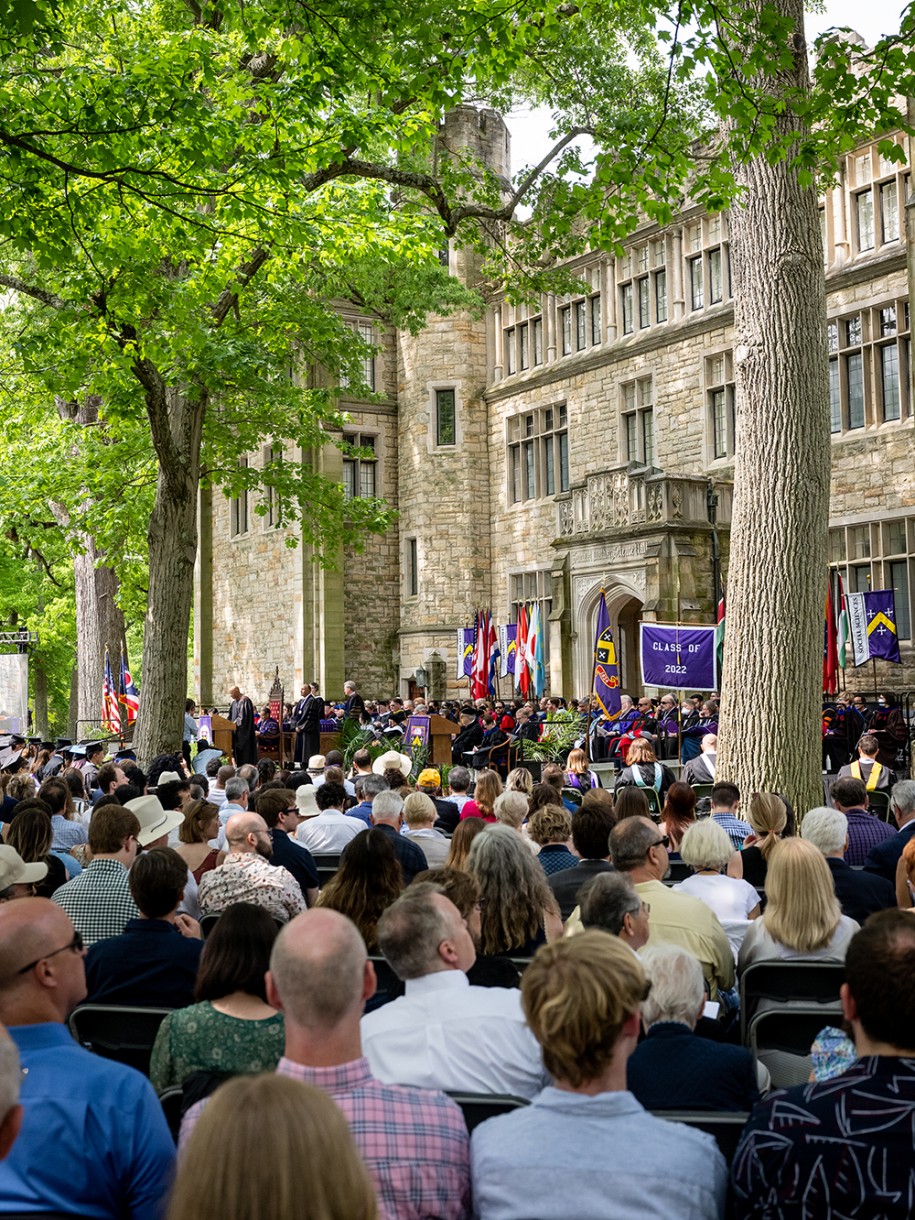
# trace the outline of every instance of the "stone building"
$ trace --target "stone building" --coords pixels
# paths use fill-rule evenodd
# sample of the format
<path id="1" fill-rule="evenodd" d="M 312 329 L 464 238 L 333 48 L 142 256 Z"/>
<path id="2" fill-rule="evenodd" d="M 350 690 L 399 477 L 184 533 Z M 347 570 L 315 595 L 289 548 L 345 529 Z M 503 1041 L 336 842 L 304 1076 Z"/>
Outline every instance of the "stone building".
<path id="1" fill-rule="evenodd" d="M 492 299 L 484 317 L 432 318 L 420 336 L 384 333 L 371 320 L 343 306 L 343 315 L 379 345 L 366 374 L 381 400 L 345 403 L 352 419 L 344 435 L 362 445 L 363 458 L 345 458 L 330 444 L 320 454 L 288 453 L 287 460 L 316 461 L 345 484 L 348 495 L 382 494 L 400 514 L 396 528 L 330 573 L 315 566 L 306 547 L 288 551 L 282 532 L 241 502 L 203 494 L 195 624 L 197 687 L 204 702 L 219 698 L 235 678 L 254 695 L 265 692 L 277 664 L 289 690 L 316 676 L 327 694 L 340 695 L 344 675 L 358 678 L 364 695 L 409 694 L 420 667 L 435 675 L 437 694 L 457 695 L 455 633 L 479 607 L 491 606 L 497 623 L 514 621 L 519 603 L 537 599 L 549 624 L 548 670 L 551 689 L 571 696 L 588 690 L 598 594 L 604 586 L 622 661 L 624 689 L 639 687 L 638 621 L 712 622 L 717 576 L 726 574 L 736 428 L 727 216 L 691 208 L 665 229 L 647 224 L 633 234 L 622 257 L 590 252 L 571 264 L 585 287 L 573 297 L 546 296 L 533 307 Z M 915 685 L 910 601 L 915 545 L 915 479 L 904 201 L 909 197 L 909 167 L 883 159 L 874 144 L 850 154 L 821 207 L 826 274 L 833 445 L 830 558 L 850 591 L 894 587 L 904 665 L 879 667 L 879 684 L 899 688 Z M 502 175 L 509 174 L 509 135 L 498 114 L 467 107 L 452 114 L 441 138 L 446 148 L 468 148 Z M 450 250 L 451 272 L 474 284 L 479 268 L 471 251 Z M 874 685 L 869 667 L 856 685 Z M 773 546 L 803 544 L 773 537 Z"/>

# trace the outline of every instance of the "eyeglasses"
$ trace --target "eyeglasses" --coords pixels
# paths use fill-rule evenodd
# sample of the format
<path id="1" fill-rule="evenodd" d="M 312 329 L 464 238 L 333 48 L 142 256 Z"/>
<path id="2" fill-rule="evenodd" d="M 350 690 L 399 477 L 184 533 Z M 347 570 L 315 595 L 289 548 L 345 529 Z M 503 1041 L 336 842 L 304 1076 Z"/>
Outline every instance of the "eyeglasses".
<path id="1" fill-rule="evenodd" d="M 651 847 L 664 846 L 665 849 L 669 848 L 670 842 L 669 836 L 665 835 L 658 838 L 655 842 L 650 845 Z"/>
<path id="2" fill-rule="evenodd" d="M 66 951 L 71 950 L 77 953 L 82 953 L 85 947 L 80 931 L 76 931 L 72 940 L 64 946 L 51 952 L 42 955 L 38 958 L 16 971 L 17 976 L 25 974 L 32 970 L 35 966 L 41 962 Z"/>
<path id="3" fill-rule="evenodd" d="M 288 815 L 293 814 L 299 816 L 300 812 L 297 806 L 293 807 L 284 809 L 284 814 Z"/>
<path id="4" fill-rule="evenodd" d="M 646 915 L 650 915 L 650 911 L 651 909 L 650 904 L 644 901 L 640 901 L 640 913 Z"/>

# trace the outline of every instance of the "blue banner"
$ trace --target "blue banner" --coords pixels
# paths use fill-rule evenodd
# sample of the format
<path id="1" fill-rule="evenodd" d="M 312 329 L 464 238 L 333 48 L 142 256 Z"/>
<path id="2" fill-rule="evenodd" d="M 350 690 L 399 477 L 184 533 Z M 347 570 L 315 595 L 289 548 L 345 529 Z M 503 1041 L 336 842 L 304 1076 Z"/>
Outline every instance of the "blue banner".
<path id="1" fill-rule="evenodd" d="M 641 622 L 641 664 L 644 684 L 676 689 L 688 688 L 699 691 L 717 690 L 717 672 L 715 646 L 715 628 L 710 626 L 684 626 Z"/>

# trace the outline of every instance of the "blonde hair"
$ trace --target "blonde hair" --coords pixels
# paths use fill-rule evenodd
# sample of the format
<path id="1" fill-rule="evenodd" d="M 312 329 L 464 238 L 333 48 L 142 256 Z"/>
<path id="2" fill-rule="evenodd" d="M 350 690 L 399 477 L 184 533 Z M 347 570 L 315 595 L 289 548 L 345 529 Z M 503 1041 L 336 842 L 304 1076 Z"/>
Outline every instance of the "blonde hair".
<path id="1" fill-rule="evenodd" d="M 756 844 L 767 863 L 770 854 L 777 843 L 787 824 L 787 811 L 784 801 L 772 791 L 752 794 L 748 814 L 748 821 L 752 828 L 760 838 Z"/>
<path id="2" fill-rule="evenodd" d="M 657 760 L 654 750 L 650 742 L 647 738 L 641 737 L 635 739 L 631 744 L 626 756 L 626 765 L 637 763 L 655 763 Z"/>
<path id="3" fill-rule="evenodd" d="M 434 802 L 425 792 L 411 792 L 403 802 L 403 815 L 408 826 L 424 825 L 430 822 L 434 822 L 437 816 L 437 812 Z"/>
<path id="4" fill-rule="evenodd" d="M 520 829 L 528 812 L 528 798 L 523 792 L 514 790 L 506 790 L 497 797 L 494 810 L 497 821 L 511 827 L 516 830 Z"/>
<path id="5" fill-rule="evenodd" d="M 558 843 L 566 843 L 571 835 L 571 816 L 563 806 L 556 804 L 550 804 L 540 808 L 531 815 L 528 825 L 528 832 L 532 840 L 541 846 Z"/>
<path id="6" fill-rule="evenodd" d="M 533 788 L 533 775 L 526 767 L 516 767 L 509 773 L 506 781 L 505 790 L 508 791 L 520 792 L 529 797 Z"/>
<path id="7" fill-rule="evenodd" d="M 646 993 L 646 976 L 638 957 L 620 940 L 599 929 L 588 929 L 573 937 L 560 940 L 540 948 L 521 978 L 522 1003 L 528 1024 L 542 1048 L 544 1066 L 553 1078 L 577 1088 L 599 1076 L 611 1062 L 624 1022 L 637 1011 Z"/>
<path id="8" fill-rule="evenodd" d="M 762 919 L 765 929 L 774 940 L 787 947 L 801 953 L 815 952 L 828 946 L 840 922 L 841 908 L 836 895 L 831 872 L 821 851 L 807 840 L 792 838 L 775 844 L 771 852 L 766 879 L 767 907 Z"/>
<path id="9" fill-rule="evenodd" d="M 680 855 L 683 861 L 695 871 L 711 869 L 721 872 L 727 865 L 734 851 L 730 838 L 721 826 L 712 819 L 708 818 L 696 822 L 687 829 L 680 844 Z"/>
<path id="10" fill-rule="evenodd" d="M 255 1220 L 263 1215 L 275 1220 L 298 1220 L 304 1214 L 302 1198 L 303 1183 L 307 1184 L 309 1220 L 378 1220 L 378 1206 L 374 1187 L 343 1115 L 329 1097 L 317 1088 L 280 1075 L 240 1076 L 222 1085 L 211 1097 L 191 1135 L 179 1166 L 167 1215 L 169 1220 L 195 1220 L 210 1215 L 226 1220 Z"/>
<path id="11" fill-rule="evenodd" d="M 498 773 L 492 770 L 482 770 L 477 778 L 472 798 L 480 810 L 487 815 L 493 815 L 495 802 L 503 790 L 502 782 Z"/>
<path id="12" fill-rule="evenodd" d="M 589 772 L 588 759 L 583 749 L 578 748 L 570 751 L 567 759 L 566 768 L 567 773 L 584 774 Z"/>

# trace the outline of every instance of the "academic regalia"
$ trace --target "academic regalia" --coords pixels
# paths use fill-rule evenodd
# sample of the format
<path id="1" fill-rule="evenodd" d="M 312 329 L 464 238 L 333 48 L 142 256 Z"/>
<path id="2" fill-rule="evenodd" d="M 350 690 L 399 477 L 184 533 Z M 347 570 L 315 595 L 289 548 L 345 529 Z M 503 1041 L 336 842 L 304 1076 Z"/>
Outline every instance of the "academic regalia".
<path id="1" fill-rule="evenodd" d="M 472 724 L 461 730 L 454 739 L 452 745 L 452 765 L 465 765 L 464 753 L 472 751 L 483 742 L 483 731 L 479 722 L 474 720 Z"/>
<path id="2" fill-rule="evenodd" d="M 702 737 L 708 734 L 718 735 L 718 722 L 716 717 L 703 717 L 697 716 L 694 722 L 688 726 L 684 723 L 682 730 L 681 761 L 685 763 L 698 757 L 700 753 Z"/>
<path id="3" fill-rule="evenodd" d="M 895 707 L 878 707 L 868 718 L 867 731 L 876 737 L 879 746 L 877 759 L 884 767 L 893 767 L 898 749 L 908 741 L 908 730 L 900 710 Z"/>
<path id="4" fill-rule="evenodd" d="M 236 725 L 233 736 L 233 750 L 236 766 L 257 763 L 258 759 L 255 725 L 255 709 L 250 698 L 242 694 L 240 699 L 231 702 L 228 718 Z"/>
<path id="5" fill-rule="evenodd" d="M 344 719 L 354 718 L 361 721 L 365 713 L 365 706 L 363 698 L 358 692 L 354 692 L 346 701 L 344 711 Z"/>
<path id="6" fill-rule="evenodd" d="M 320 726 L 324 708 L 323 696 L 310 694 L 300 701 L 301 712 L 297 704 L 296 715 L 297 734 L 295 758 L 302 766 L 306 766 L 309 758 L 320 752 Z"/>

